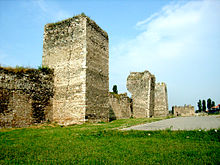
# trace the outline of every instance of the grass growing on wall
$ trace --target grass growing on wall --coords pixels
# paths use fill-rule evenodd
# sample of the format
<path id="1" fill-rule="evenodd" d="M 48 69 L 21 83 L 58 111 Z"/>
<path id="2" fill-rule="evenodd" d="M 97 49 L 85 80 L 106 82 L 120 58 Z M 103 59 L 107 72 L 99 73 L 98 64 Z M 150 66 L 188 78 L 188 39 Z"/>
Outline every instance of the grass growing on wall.
<path id="1" fill-rule="evenodd" d="M 4 71 L 6 73 L 15 73 L 16 74 L 20 73 L 24 73 L 36 70 L 36 69 L 28 67 L 19 66 L 13 67 L 1 67 L 0 65 L 0 70 Z"/>
<path id="2" fill-rule="evenodd" d="M 0 164 L 219 164 L 220 150 L 220 130 L 202 131 L 147 131 L 120 131 L 114 128 L 123 127 L 153 121 L 160 119 L 127 119 L 125 120 L 117 120 L 109 123 L 89 124 L 78 125 L 66 127 L 54 126 L 47 126 L 18 129 L 6 129 L 0 130 Z"/>
<path id="3" fill-rule="evenodd" d="M 74 16 L 60 21 L 53 23 L 48 23 L 47 25 L 48 27 L 52 27 L 58 25 L 65 25 L 66 22 L 67 24 L 73 19 L 78 19 L 80 16 L 85 17 L 91 18 L 87 16 L 86 16 L 84 12 L 80 13 L 82 14 L 74 15 Z"/>
<path id="4" fill-rule="evenodd" d="M 43 72 L 47 74 L 53 73 L 53 70 L 45 66 L 39 66 L 38 69 L 33 68 L 29 67 L 18 66 L 14 67 L 2 67 L 0 64 L 0 71 L 2 71 L 6 73 L 21 74 L 29 73 L 33 72 L 37 72 L 39 71 Z"/>

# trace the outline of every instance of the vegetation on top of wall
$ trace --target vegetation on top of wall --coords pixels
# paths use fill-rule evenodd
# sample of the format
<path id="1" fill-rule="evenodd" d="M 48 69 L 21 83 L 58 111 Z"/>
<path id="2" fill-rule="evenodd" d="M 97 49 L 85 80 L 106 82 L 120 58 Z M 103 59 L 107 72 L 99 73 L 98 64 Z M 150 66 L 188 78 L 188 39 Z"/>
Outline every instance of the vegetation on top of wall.
<path id="1" fill-rule="evenodd" d="M 115 97 L 115 98 L 120 99 L 121 95 L 122 94 L 117 94 L 113 92 L 108 92 Z"/>
<path id="2" fill-rule="evenodd" d="M 76 17 L 81 16 L 90 18 L 91 17 L 87 16 L 86 15 L 83 11 L 81 14 L 74 16 Z"/>
<path id="3" fill-rule="evenodd" d="M 0 66 L 0 72 L 3 72 L 7 74 L 8 73 L 20 75 L 20 74 L 24 74 L 28 73 L 41 71 L 42 72 L 46 74 L 49 74 L 53 73 L 53 70 L 47 67 L 42 66 L 38 67 L 38 69 L 27 67 L 18 66 L 14 67 L 4 67 Z"/>
<path id="4" fill-rule="evenodd" d="M 123 97 L 121 96 L 125 96 L 125 94 L 124 93 L 118 94 L 117 94 L 113 92 L 109 92 L 110 95 L 114 95 L 112 96 L 116 98 L 119 100 Z M 126 95 L 130 102 L 131 102 L 132 99 Z"/>
<path id="5" fill-rule="evenodd" d="M 57 26 L 69 25 L 71 20 L 77 19 L 81 17 L 84 17 L 88 19 L 90 21 L 88 21 L 90 25 L 92 25 L 95 29 L 105 35 L 102 35 L 108 39 L 108 35 L 107 32 L 106 32 L 97 25 L 97 23 L 88 16 L 86 16 L 86 15 L 83 11 L 82 13 L 74 16 L 70 18 L 63 20 L 53 23 L 49 23 L 44 27 L 47 29 L 52 29 L 56 27 Z"/>
<path id="6" fill-rule="evenodd" d="M 39 70 L 44 73 L 49 74 L 53 73 L 53 69 L 48 68 L 50 67 L 44 66 L 39 66 L 38 69 Z"/>
<path id="7" fill-rule="evenodd" d="M 70 18 L 65 19 L 57 22 L 52 23 L 48 23 L 47 26 L 48 27 L 54 27 L 54 26 L 63 24 L 68 23 L 73 19 L 76 19 L 80 17 L 86 17 L 90 18 L 87 16 L 86 16 L 84 12 L 81 12 L 83 13 L 74 16 Z"/>
<path id="8" fill-rule="evenodd" d="M 14 74 L 19 73 L 25 73 L 29 71 L 33 71 L 37 69 L 27 67 L 17 66 L 13 68 L 14 67 L 4 67 L 0 66 L 0 71 L 3 71 L 5 73 L 16 73 Z"/>

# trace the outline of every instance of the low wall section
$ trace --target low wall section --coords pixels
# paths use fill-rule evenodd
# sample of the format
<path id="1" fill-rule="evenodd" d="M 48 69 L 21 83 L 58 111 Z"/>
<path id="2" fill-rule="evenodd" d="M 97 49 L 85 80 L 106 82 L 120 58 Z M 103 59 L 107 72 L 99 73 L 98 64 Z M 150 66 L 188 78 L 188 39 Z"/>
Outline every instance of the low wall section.
<path id="1" fill-rule="evenodd" d="M 51 70 L 45 69 L 38 70 L 36 69 L 18 69 L 4 68 L 0 67 L 0 128 L 7 127 L 24 127 L 32 124 L 50 120 L 52 119 L 52 108 L 53 86 L 53 74 Z"/>
<path id="2" fill-rule="evenodd" d="M 119 94 L 109 93 L 109 107 L 110 105 L 109 114 L 109 120 L 123 119 L 130 118 L 132 115 L 132 104 L 131 99 L 127 96 L 126 92 L 125 94 Z"/>
<path id="3" fill-rule="evenodd" d="M 173 106 L 172 108 L 172 112 L 174 116 L 194 116 L 195 114 L 194 106 L 189 105 L 185 105 L 183 106 Z"/>

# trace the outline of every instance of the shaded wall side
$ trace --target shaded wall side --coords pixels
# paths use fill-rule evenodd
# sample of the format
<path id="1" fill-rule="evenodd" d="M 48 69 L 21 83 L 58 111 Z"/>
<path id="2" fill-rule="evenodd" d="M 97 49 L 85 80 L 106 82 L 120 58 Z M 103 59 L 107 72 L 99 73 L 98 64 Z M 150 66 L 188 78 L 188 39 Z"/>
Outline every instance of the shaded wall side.
<path id="1" fill-rule="evenodd" d="M 155 98 L 155 76 L 152 75 L 150 79 L 150 85 L 151 83 L 149 91 L 150 93 L 150 99 L 149 103 L 150 101 L 149 110 L 149 115 L 146 117 L 150 117 L 154 116 L 154 112 L 155 100 L 154 102 Z"/>
<path id="2" fill-rule="evenodd" d="M 12 72 L 8 73 L 7 70 L 0 69 L 0 127 L 23 127 L 28 126 L 34 123 L 40 123 L 46 121 L 52 121 L 52 108 L 53 86 L 53 74 L 46 74 L 36 70 L 29 71 L 29 72 L 24 74 L 22 73 L 16 73 Z"/>
<path id="3" fill-rule="evenodd" d="M 54 69 L 54 87 L 55 85 L 53 104 L 53 120 L 61 124 L 66 125 L 77 124 L 85 122 L 86 96 L 85 97 L 86 89 L 86 17 L 76 17 L 63 21 L 58 24 L 46 25 L 44 33 L 43 54 L 43 60 L 42 64 L 49 67 Z"/>
<path id="4" fill-rule="evenodd" d="M 108 96 L 109 82 L 109 56 L 108 37 L 107 35 L 96 23 L 89 19 L 87 19 L 86 30 L 87 53 L 86 62 L 87 69 L 86 72 L 86 106 L 87 104 L 86 111 L 86 118 L 89 122 L 108 121 L 109 117 L 108 118 L 109 112 L 109 100 Z"/>
<path id="5" fill-rule="evenodd" d="M 162 83 L 163 84 L 157 83 L 155 87 L 155 99 L 154 116 L 157 117 L 162 117 L 167 116 L 169 111 L 168 108 L 167 90 L 166 84 Z"/>
<path id="6" fill-rule="evenodd" d="M 111 120 L 122 119 L 127 119 L 131 117 L 131 100 L 127 95 L 123 94 L 115 94 L 109 93 L 109 104 L 110 108 L 109 113 L 109 118 L 111 122 Z"/>

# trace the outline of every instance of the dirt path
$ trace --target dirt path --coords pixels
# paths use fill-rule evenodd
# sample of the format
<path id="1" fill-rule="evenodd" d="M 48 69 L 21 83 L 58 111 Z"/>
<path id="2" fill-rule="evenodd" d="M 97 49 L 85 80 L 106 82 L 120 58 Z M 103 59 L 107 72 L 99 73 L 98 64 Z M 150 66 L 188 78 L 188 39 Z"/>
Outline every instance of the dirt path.
<path id="1" fill-rule="evenodd" d="M 145 124 L 134 126 L 127 128 L 121 129 L 124 130 L 163 130 L 167 129 L 176 130 L 197 130 L 201 129 L 205 130 L 214 129 L 220 128 L 220 115 L 213 115 L 213 116 L 187 117 L 179 117 L 168 119 L 163 120 L 155 122 Z"/>

